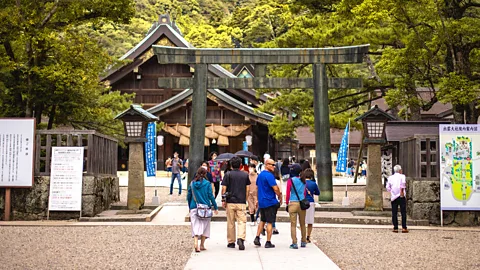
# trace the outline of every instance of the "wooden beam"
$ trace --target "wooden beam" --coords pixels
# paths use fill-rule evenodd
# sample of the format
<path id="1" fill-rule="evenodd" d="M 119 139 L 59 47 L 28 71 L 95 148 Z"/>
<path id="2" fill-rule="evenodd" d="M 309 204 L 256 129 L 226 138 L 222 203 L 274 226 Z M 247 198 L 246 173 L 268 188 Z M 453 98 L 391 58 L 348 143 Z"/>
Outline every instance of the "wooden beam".
<path id="1" fill-rule="evenodd" d="M 229 89 L 272 89 L 295 88 L 314 88 L 314 83 L 312 78 L 232 78 L 226 78 L 208 77 L 208 88 Z M 342 89 L 361 88 L 363 87 L 363 81 L 359 78 L 328 78 L 328 88 Z M 160 88 L 178 88 L 187 89 L 193 87 L 193 78 L 158 78 L 158 84 Z"/>
<path id="2" fill-rule="evenodd" d="M 361 63 L 365 54 L 369 51 L 369 44 L 363 45 L 342 47 L 320 48 L 224 48 L 220 49 L 204 48 L 187 48 L 173 47 L 154 45 L 152 46 L 155 53 L 160 64 L 239 64 L 243 63 L 260 64 L 293 64 L 332 63 L 336 64 L 349 63 Z"/>

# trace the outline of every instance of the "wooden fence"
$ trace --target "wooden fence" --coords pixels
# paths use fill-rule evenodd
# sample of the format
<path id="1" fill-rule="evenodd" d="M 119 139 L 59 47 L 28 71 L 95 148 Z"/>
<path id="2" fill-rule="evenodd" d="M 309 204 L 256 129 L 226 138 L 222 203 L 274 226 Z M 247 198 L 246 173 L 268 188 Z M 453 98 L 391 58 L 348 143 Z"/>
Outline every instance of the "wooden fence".
<path id="1" fill-rule="evenodd" d="M 439 139 L 438 135 L 415 135 L 401 141 L 399 147 L 399 163 L 402 167 L 403 172 L 407 177 L 424 178 L 434 178 L 439 177 Z"/>
<path id="2" fill-rule="evenodd" d="M 84 147 L 84 172 L 88 175 L 98 175 L 102 174 L 113 175 L 117 175 L 118 141 L 111 137 L 104 135 L 92 130 L 57 131 L 51 130 L 37 130 L 36 135 L 35 168 L 35 175 L 42 176 L 50 175 L 52 147 Z"/>

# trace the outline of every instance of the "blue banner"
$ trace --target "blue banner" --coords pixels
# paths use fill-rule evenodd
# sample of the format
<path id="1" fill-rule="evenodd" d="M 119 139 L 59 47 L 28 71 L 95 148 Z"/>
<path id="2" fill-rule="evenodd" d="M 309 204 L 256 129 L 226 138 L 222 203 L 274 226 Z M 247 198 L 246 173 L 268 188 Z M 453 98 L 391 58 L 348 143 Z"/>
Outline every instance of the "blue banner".
<path id="1" fill-rule="evenodd" d="M 349 127 L 349 123 L 347 123 L 341 143 L 340 148 L 338 153 L 336 169 L 337 172 L 345 172 L 347 171 L 347 167 L 348 159 L 347 161 L 348 155 L 348 146 L 349 142 L 348 141 Z"/>
<path id="2" fill-rule="evenodd" d="M 243 141 L 242 144 L 242 150 L 247 151 L 248 151 L 248 145 L 246 141 Z M 246 156 L 244 159 L 245 164 L 249 165 L 248 164 L 248 159 Z"/>
<path id="3" fill-rule="evenodd" d="M 156 174 L 156 123 L 151 121 L 148 125 L 146 133 L 147 142 L 146 140 L 145 145 L 145 155 L 146 167 L 147 177 L 155 176 Z"/>

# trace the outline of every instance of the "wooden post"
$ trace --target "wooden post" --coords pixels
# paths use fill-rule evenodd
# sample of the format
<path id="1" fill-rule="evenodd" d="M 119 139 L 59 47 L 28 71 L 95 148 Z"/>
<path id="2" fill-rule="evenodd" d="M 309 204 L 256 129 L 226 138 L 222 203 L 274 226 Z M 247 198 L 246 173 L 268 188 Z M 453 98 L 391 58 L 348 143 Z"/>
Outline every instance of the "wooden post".
<path id="1" fill-rule="evenodd" d="M 328 81 L 325 64 L 313 64 L 314 96 L 314 113 L 316 162 L 318 183 L 320 191 L 319 201 L 333 201 L 332 165 L 331 156 L 330 129 L 328 91 Z"/>
<path id="2" fill-rule="evenodd" d="M 11 205 L 11 190 L 10 188 L 6 188 L 5 197 L 5 203 L 4 216 L 4 220 L 6 221 L 10 221 Z"/>
<path id="3" fill-rule="evenodd" d="M 192 120 L 190 132 L 189 158 L 188 171 L 188 185 L 189 185 L 197 169 L 201 166 L 201 162 L 203 161 L 204 153 L 205 128 L 206 122 L 207 98 L 207 71 L 208 69 L 207 64 L 195 64 L 194 83 L 192 101 Z"/>
<path id="4" fill-rule="evenodd" d="M 363 130 L 362 132 L 362 136 L 360 148 L 358 155 L 357 161 L 355 166 L 354 179 L 354 183 L 357 183 L 358 174 L 360 161 L 363 157 L 363 152 L 364 144 L 365 134 Z"/>

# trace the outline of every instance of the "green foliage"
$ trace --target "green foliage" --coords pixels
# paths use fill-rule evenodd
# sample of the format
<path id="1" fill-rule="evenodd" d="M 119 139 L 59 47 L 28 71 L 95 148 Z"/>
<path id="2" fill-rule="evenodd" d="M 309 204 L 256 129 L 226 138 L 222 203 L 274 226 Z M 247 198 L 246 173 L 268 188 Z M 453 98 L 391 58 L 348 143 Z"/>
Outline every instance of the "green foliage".
<path id="1" fill-rule="evenodd" d="M 329 90 L 331 127 L 343 128 L 348 121 L 367 110 L 371 101 L 379 98 L 379 89 L 391 108 L 399 108 L 399 116 L 409 119 L 420 119 L 420 112 L 428 110 L 437 102 L 452 103 L 455 110 L 471 114 L 467 119 L 472 123 L 479 114 L 480 56 L 480 9 L 477 1 L 391 0 L 198 0 L 38 1 L 21 1 L 5 0 L 0 5 L 0 67 L 0 114 L 6 116 L 53 116 L 54 124 L 72 124 L 82 127 L 112 128 L 111 115 L 127 106 L 131 97 L 108 92 L 98 81 L 98 77 L 108 66 L 119 64 L 114 61 L 136 45 L 146 34 L 160 14 L 168 13 L 190 43 L 197 47 L 288 47 L 292 48 L 342 46 L 370 43 L 371 47 L 369 70 L 365 64 L 353 65 L 328 65 L 329 77 L 354 77 L 364 79 L 364 89 Z M 268 89 L 260 92 L 270 92 L 277 98 L 268 100 L 260 109 L 276 115 L 269 127 L 277 139 L 292 137 L 297 126 L 314 125 L 312 90 L 286 89 L 274 91 Z M 303 65 L 269 65 L 268 77 L 312 77 L 311 67 Z M 417 91 L 419 87 L 430 90 L 431 98 L 420 97 Z"/>
<path id="2" fill-rule="evenodd" d="M 455 105 L 465 105 L 477 100 L 479 97 L 480 92 L 479 91 L 480 87 L 470 80 L 464 76 L 454 73 L 450 73 L 448 76 L 441 78 L 439 85 L 440 85 L 438 95 L 439 100 L 444 103 L 451 103 Z"/>
<path id="3" fill-rule="evenodd" d="M 106 51 L 87 35 L 85 30 L 86 26 L 105 22 L 120 23 L 128 23 L 134 11 L 133 1 L 127 0 L 108 1 L 92 0 L 90 1 L 4 1 L 0 6 L 0 19 L 3 23 L 0 27 L 0 62 L 0 94 L 2 105 L 1 116 L 18 117 L 35 117 L 39 125 L 43 117 L 48 116 L 47 128 L 52 128 L 57 125 L 72 125 L 79 128 L 93 128 L 105 133 L 115 135 L 120 131 L 118 123 L 113 123 L 113 115 L 127 107 L 133 96 L 106 91 L 104 86 L 99 83 L 99 76 L 113 61 Z"/>

